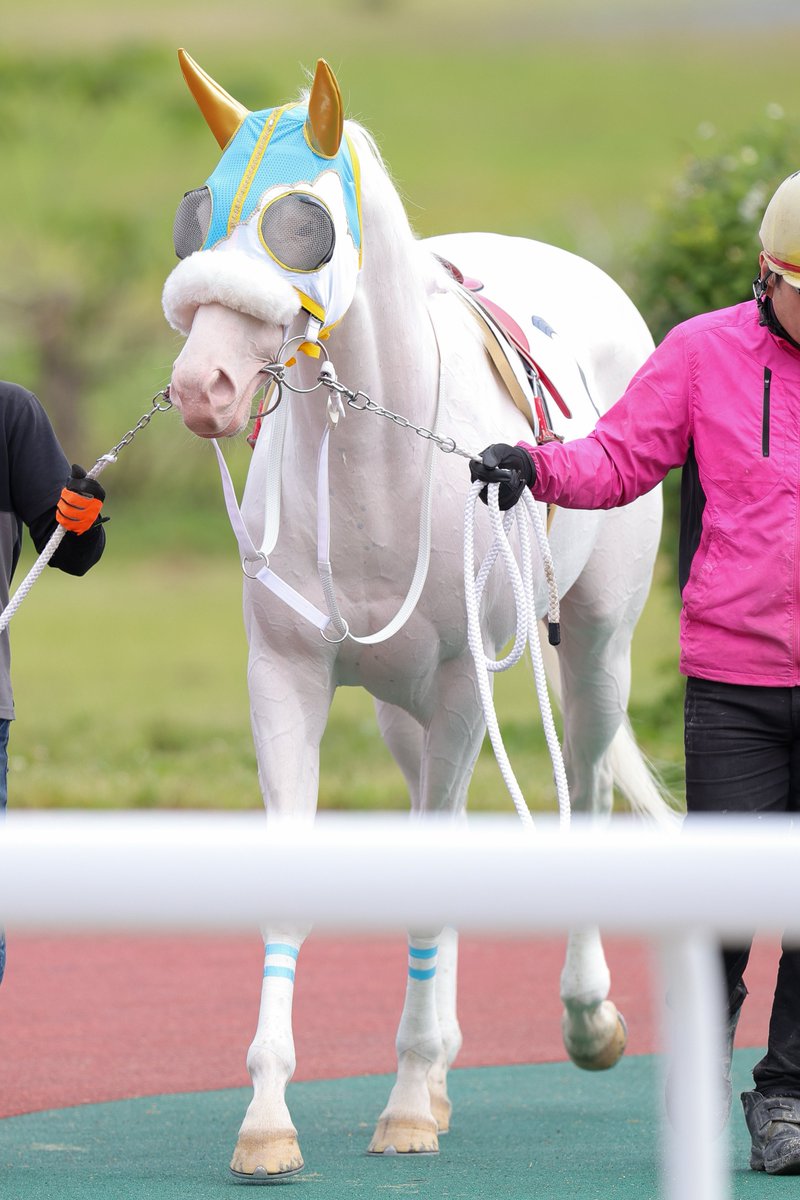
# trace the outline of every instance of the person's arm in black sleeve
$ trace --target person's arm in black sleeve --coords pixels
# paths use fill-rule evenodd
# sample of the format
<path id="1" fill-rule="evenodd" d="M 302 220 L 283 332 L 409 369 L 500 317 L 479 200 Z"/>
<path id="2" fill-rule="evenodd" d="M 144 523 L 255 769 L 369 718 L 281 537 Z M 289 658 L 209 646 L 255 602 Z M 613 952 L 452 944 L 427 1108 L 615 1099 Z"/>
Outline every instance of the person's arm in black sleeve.
<path id="1" fill-rule="evenodd" d="M 15 384 L 1 384 L 0 391 L 8 464 L 8 482 L 12 509 L 28 527 L 37 551 L 41 553 L 58 525 L 57 513 L 64 491 L 79 491 L 94 482 L 72 473 L 45 410 L 33 394 Z M 73 575 L 83 575 L 100 559 L 105 546 L 105 534 L 98 517 L 92 526 L 83 533 L 67 533 L 50 561 L 51 565 Z M 103 492 L 97 483 L 94 487 Z"/>
<path id="2" fill-rule="evenodd" d="M 48 564 L 72 575 L 82 576 L 100 559 L 105 546 L 105 534 L 99 513 L 106 494 L 97 480 L 88 479 L 83 468 L 73 465 L 72 474 L 62 490 L 57 506 L 31 521 L 29 528 L 34 545 L 40 554 L 59 524 L 67 531 Z"/>

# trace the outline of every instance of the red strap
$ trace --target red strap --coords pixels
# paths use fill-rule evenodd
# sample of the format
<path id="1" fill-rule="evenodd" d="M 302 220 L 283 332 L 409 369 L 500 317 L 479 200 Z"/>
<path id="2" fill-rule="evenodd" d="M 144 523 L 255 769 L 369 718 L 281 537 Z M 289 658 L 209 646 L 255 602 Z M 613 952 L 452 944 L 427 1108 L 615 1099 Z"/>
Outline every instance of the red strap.
<path id="1" fill-rule="evenodd" d="M 548 376 L 533 358 L 527 338 L 523 330 L 499 305 L 482 295 L 474 294 L 475 300 L 483 306 L 494 318 L 519 354 L 536 372 L 541 378 L 560 410 L 567 418 L 571 418 L 572 414 L 559 392 Z"/>
<path id="2" fill-rule="evenodd" d="M 796 264 L 778 259 L 770 253 L 766 252 L 766 255 L 769 261 L 778 267 L 792 272 L 800 275 L 800 264 Z"/>
<path id="3" fill-rule="evenodd" d="M 437 255 L 437 259 L 454 279 L 473 294 L 475 300 L 491 314 L 518 353 L 541 378 L 560 410 L 569 420 L 573 416 L 565 401 L 548 376 L 533 359 L 526 334 L 510 315 L 495 302 L 482 295 L 478 294 L 484 286 L 481 281 L 465 276 L 459 268 L 449 260 Z M 540 398 L 536 395 L 535 404 L 543 435 L 550 435 L 547 440 L 552 440 L 554 436 L 548 428 L 542 409 Z"/>

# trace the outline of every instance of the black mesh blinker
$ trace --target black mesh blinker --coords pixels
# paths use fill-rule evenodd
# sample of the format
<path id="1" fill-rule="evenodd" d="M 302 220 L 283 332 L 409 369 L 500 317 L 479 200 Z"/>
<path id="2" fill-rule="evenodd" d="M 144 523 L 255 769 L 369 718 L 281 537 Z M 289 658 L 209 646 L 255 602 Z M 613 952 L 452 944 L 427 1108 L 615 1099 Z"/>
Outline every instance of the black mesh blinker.
<path id="1" fill-rule="evenodd" d="M 335 243 L 335 232 L 332 219 L 325 205 L 313 197 L 303 193 L 287 193 L 272 201 L 263 212 L 260 223 L 260 232 L 263 243 L 281 266 L 294 271 L 313 272 L 332 259 Z"/>
<path id="2" fill-rule="evenodd" d="M 173 238 L 176 255 L 179 259 L 183 259 L 201 248 L 205 241 L 210 227 L 212 211 L 212 200 L 210 191 L 206 185 L 186 193 L 178 207 L 174 220 Z"/>

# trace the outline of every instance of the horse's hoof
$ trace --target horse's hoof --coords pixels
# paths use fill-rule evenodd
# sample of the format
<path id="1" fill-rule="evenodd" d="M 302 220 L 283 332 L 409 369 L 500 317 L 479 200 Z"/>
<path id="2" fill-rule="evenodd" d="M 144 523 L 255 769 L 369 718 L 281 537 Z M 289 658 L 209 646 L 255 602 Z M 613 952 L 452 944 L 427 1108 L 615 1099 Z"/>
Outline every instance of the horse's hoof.
<path id="1" fill-rule="evenodd" d="M 241 1132 L 230 1165 L 230 1171 L 239 1182 L 264 1183 L 278 1182 L 286 1177 L 295 1175 L 303 1169 L 304 1165 L 295 1130 L 279 1133 L 262 1134 Z"/>
<path id="2" fill-rule="evenodd" d="M 417 1118 L 382 1117 L 379 1121 L 367 1152 L 372 1155 L 417 1154 L 438 1154 L 439 1147 L 436 1121 Z"/>
<path id="3" fill-rule="evenodd" d="M 627 1041 L 627 1027 L 623 1017 L 610 1002 L 604 1002 L 612 1012 L 613 1020 L 606 1037 L 600 1043 L 589 1048 L 585 1039 L 571 1041 L 567 1033 L 566 1018 L 564 1025 L 564 1044 L 571 1061 L 581 1069 L 589 1071 L 607 1070 L 615 1066 L 624 1053 Z"/>
<path id="4" fill-rule="evenodd" d="M 251 1174 L 241 1173 L 230 1168 L 230 1173 L 237 1182 L 248 1184 L 263 1184 L 267 1185 L 279 1183 L 286 1179 L 296 1176 L 303 1170 L 303 1165 L 295 1169 L 282 1172 L 270 1173 L 263 1167 L 259 1167 Z"/>
<path id="5" fill-rule="evenodd" d="M 430 1100 L 432 1113 L 437 1125 L 438 1134 L 441 1135 L 449 1132 L 452 1110 L 452 1105 L 447 1096 L 431 1095 Z"/>

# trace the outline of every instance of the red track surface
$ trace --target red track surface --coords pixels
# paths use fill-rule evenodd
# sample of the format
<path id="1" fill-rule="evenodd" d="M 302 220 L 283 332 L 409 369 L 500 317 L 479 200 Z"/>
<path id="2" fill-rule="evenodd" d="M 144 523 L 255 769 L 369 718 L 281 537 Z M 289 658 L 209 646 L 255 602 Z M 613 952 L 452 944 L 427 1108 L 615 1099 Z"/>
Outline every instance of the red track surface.
<path id="1" fill-rule="evenodd" d="M 244 1059 L 257 1019 L 263 950 L 258 937 L 72 937 L 17 936 L 10 932 L 7 974 L 0 992 L 0 1117 L 44 1109 L 159 1093 L 199 1091 L 248 1085 Z M 404 992 L 407 959 L 403 939 L 332 938 L 312 935 L 300 953 L 295 1002 L 296 1080 L 388 1072 L 394 1069 L 394 1037 Z M 459 1066 L 499 1065 L 562 1060 L 558 982 L 563 959 L 564 939 L 463 939 L 459 980 L 459 1007 L 464 1040 Z M 660 992 L 654 992 L 649 952 L 638 942 L 616 939 L 605 942 L 613 982 L 611 995 L 629 1022 L 629 1054 L 657 1051 Z M 757 942 L 746 977 L 751 992 L 737 1034 L 737 1046 L 764 1045 L 778 953 L 776 942 Z"/>

